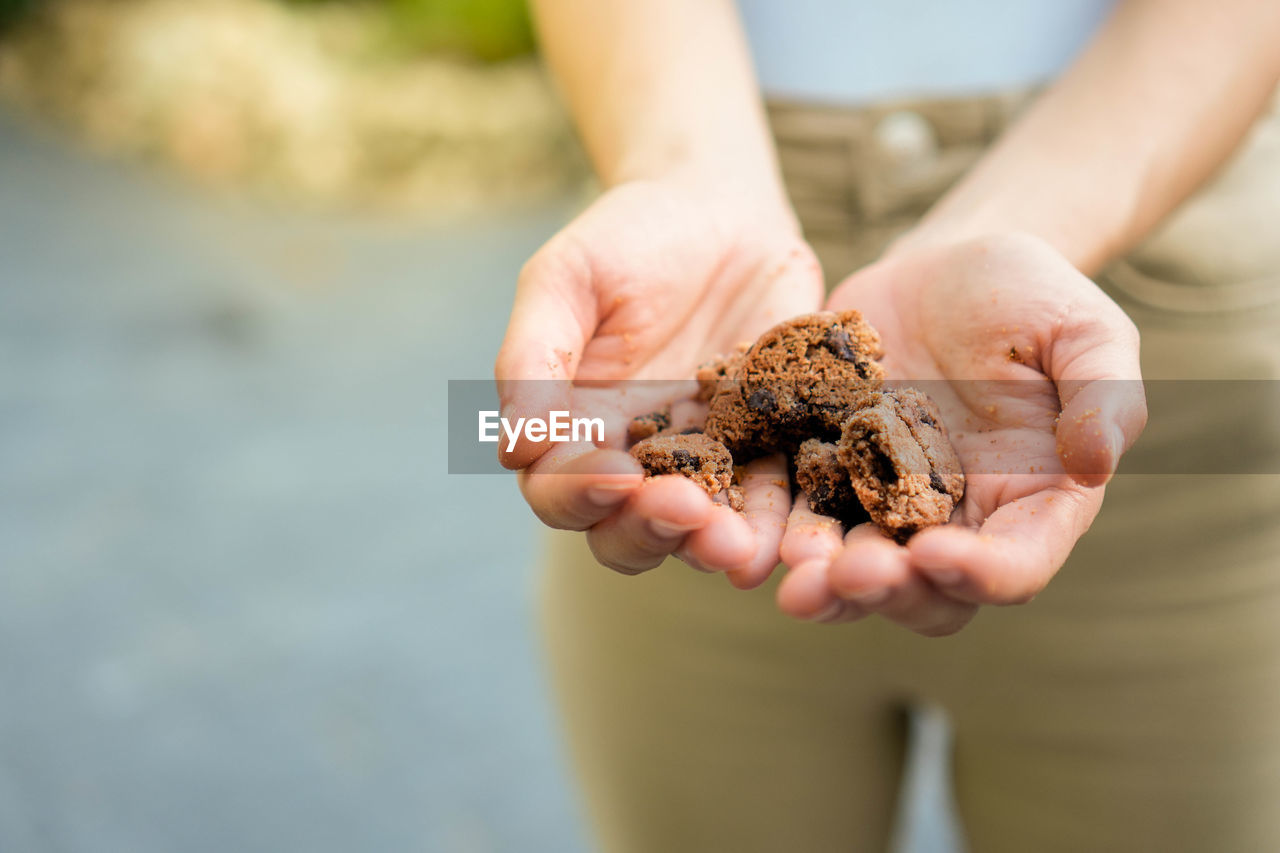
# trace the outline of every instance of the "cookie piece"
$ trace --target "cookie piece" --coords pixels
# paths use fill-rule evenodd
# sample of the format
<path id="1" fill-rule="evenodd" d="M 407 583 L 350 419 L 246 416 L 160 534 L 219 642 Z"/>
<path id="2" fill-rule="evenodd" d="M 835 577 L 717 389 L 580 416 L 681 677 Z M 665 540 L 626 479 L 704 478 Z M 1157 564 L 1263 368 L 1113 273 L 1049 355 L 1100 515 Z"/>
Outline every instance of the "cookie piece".
<path id="1" fill-rule="evenodd" d="M 930 467 L 930 483 L 935 490 L 944 491 L 958 503 L 962 498 L 965 487 L 965 480 L 961 464 L 947 432 L 936 403 L 919 389 L 903 387 L 886 391 L 884 395 L 894 398 L 897 404 L 897 411 L 924 452 Z"/>
<path id="2" fill-rule="evenodd" d="M 925 394 L 910 388 L 877 393 L 874 403 L 854 413 L 845 423 L 838 447 L 838 460 L 848 471 L 855 492 L 877 526 L 888 535 L 901 542 L 923 528 L 947 522 L 963 494 L 964 478 L 960 463 L 947 436 L 936 406 Z"/>
<path id="3" fill-rule="evenodd" d="M 712 496 L 731 486 L 733 474 L 733 461 L 730 453 L 724 445 L 701 433 L 684 434 L 660 434 L 644 439 L 632 447 L 630 452 L 641 464 L 649 475 L 678 474 L 694 481 Z"/>
<path id="4" fill-rule="evenodd" d="M 779 324 L 766 332 L 746 352 L 735 382 L 722 382 L 710 401 L 706 432 L 744 460 L 777 450 L 792 451 L 807 438 L 816 437 L 835 442 L 848 413 L 869 403 L 867 393 L 878 387 L 885 374 L 877 359 L 883 354 L 879 336 L 862 318 L 858 311 L 807 314 Z"/>
<path id="5" fill-rule="evenodd" d="M 630 443 L 634 443 L 667 430 L 671 427 L 671 409 L 669 405 L 659 410 L 635 417 L 628 425 L 628 439 Z"/>
<path id="6" fill-rule="evenodd" d="M 869 517 L 852 486 L 848 470 L 838 459 L 838 445 L 816 439 L 808 439 L 801 444 L 794 458 L 795 480 L 806 496 L 809 506 L 814 512 L 834 518 L 844 523 L 847 528 L 867 521 Z"/>
<path id="7" fill-rule="evenodd" d="M 745 342 L 737 345 L 733 352 L 717 356 L 698 367 L 695 377 L 698 383 L 697 399 L 703 402 L 709 402 L 716 393 L 727 382 L 731 382 L 736 380 L 750 344 Z"/>

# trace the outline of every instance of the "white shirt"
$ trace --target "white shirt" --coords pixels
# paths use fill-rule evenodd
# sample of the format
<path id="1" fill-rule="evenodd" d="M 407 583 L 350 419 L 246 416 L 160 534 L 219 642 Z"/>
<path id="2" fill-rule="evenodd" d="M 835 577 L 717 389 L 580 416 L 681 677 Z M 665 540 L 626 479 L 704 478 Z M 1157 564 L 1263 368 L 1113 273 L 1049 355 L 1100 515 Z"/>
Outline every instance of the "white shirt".
<path id="1" fill-rule="evenodd" d="M 810 101 L 853 104 L 900 97 L 981 94 L 1029 86 L 1051 79 L 1066 66 L 1101 23 L 1114 0 L 793 0 L 738 0 L 762 86 L 767 95 Z"/>

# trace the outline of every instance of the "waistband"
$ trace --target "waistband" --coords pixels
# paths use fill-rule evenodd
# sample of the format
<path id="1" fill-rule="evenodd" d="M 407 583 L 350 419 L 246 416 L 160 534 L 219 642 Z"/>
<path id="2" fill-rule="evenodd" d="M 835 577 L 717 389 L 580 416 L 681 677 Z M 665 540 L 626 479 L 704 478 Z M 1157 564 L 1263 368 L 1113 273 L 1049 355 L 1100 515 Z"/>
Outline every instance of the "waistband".
<path id="1" fill-rule="evenodd" d="M 852 227 L 918 216 L 969 168 L 1030 100 L 1033 92 L 1025 91 L 986 97 L 906 100 L 852 108 L 805 104 L 773 100 L 766 105 L 785 181 L 806 229 L 811 233 L 838 232 L 845 234 Z"/>
<path id="2" fill-rule="evenodd" d="M 802 103 L 774 99 L 767 102 L 767 115 L 775 138 L 781 171 L 800 222 L 832 281 L 875 259 L 893 239 L 907 229 L 971 166 L 1029 102 L 1037 90 L 1031 89 L 988 96 L 900 100 L 854 107 Z"/>

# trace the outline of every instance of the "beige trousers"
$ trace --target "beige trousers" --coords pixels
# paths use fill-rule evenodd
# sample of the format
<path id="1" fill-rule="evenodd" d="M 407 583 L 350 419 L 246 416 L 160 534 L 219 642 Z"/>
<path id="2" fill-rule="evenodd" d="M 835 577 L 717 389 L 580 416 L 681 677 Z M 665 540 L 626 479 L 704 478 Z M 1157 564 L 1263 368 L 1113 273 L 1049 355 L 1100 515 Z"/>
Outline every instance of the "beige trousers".
<path id="1" fill-rule="evenodd" d="M 963 829 L 974 851 L 1280 851 L 1280 476 L 1124 474 L 1110 484 L 1102 514 L 1048 590 L 1028 606 L 986 609 L 960 635 L 926 640 L 877 618 L 842 627 L 801 624 L 777 613 L 773 584 L 747 594 L 673 561 L 640 577 L 622 577 L 595 564 L 580 535 L 552 534 L 541 598 L 546 640 L 566 737 L 600 849 L 641 853 L 884 850 L 903 760 L 903 707 L 925 699 L 945 706 L 954 724 L 954 785 Z M 1160 233 L 1101 279 L 1142 330 L 1147 378 L 1280 378 L 1280 119 L 1265 119 L 1233 166 L 1181 210 Z M 1019 99 L 991 99 L 850 112 L 775 106 L 772 113 L 784 168 L 802 219 L 833 280 L 871 258 L 975 158 L 1006 122 Z M 1280 412 L 1260 423 L 1186 399 L 1185 414 L 1151 423 L 1143 442 L 1157 448 L 1170 435 L 1213 443 L 1234 430 L 1280 430 Z"/>

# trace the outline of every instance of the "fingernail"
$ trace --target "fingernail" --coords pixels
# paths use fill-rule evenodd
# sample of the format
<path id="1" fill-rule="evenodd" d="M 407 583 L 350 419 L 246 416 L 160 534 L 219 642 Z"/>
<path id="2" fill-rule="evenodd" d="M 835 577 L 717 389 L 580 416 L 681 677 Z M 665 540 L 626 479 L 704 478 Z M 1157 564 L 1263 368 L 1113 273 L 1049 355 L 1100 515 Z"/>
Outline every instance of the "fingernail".
<path id="1" fill-rule="evenodd" d="M 602 508 L 614 506 L 622 502 L 629 494 L 633 487 L 631 484 L 617 483 L 619 484 L 602 484 L 589 487 L 586 491 L 587 500 L 594 505 Z"/>
<path id="2" fill-rule="evenodd" d="M 680 548 L 673 552 L 674 556 L 696 571 L 706 574 L 713 574 L 713 570 L 707 567 L 694 557 L 684 548 Z"/>
<path id="3" fill-rule="evenodd" d="M 685 535 L 693 530 L 697 529 L 697 525 L 690 526 L 686 525 L 682 525 L 663 519 L 656 519 L 649 519 L 649 527 L 654 534 L 662 538 L 673 538 L 680 537 Z"/>
<path id="4" fill-rule="evenodd" d="M 809 618 L 809 621 L 822 622 L 832 619 L 839 615 L 843 610 L 844 606 L 841 601 L 834 601 L 820 611 Z"/>
<path id="5" fill-rule="evenodd" d="M 847 594 L 847 597 L 861 605 L 870 606 L 878 605 L 886 601 L 891 596 L 891 590 L 886 587 L 881 587 Z"/>
<path id="6" fill-rule="evenodd" d="M 1125 438 L 1122 430 L 1118 427 L 1113 427 L 1111 431 L 1109 448 L 1111 456 L 1111 461 L 1113 468 L 1118 465 L 1120 459 L 1124 451 L 1125 443 Z"/>
<path id="7" fill-rule="evenodd" d="M 937 584 L 947 586 L 954 585 L 960 581 L 962 576 L 960 570 L 950 569 L 938 569 L 925 572 L 931 580 Z"/>

